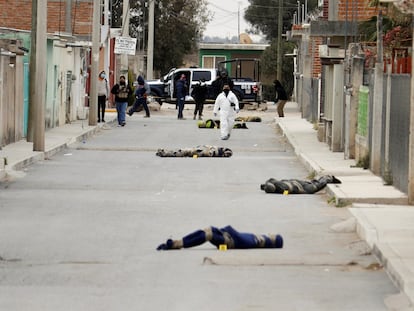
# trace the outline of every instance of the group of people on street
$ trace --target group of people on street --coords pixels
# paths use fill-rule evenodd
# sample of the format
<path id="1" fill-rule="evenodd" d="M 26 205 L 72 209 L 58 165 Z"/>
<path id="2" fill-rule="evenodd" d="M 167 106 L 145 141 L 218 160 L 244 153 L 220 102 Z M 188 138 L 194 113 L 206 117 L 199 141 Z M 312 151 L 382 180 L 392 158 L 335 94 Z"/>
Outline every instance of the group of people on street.
<path id="1" fill-rule="evenodd" d="M 231 78 L 228 77 L 227 70 L 222 70 L 219 76 L 212 84 L 212 90 L 216 99 L 213 110 L 214 116 L 220 115 L 220 136 L 222 140 L 230 139 L 231 131 L 234 125 L 236 114 L 240 111 L 239 101 L 233 90 L 234 84 Z M 151 93 L 149 85 L 140 74 L 137 79 L 137 86 L 135 90 L 135 101 L 131 108 L 127 111 L 129 99 L 133 91 L 127 82 L 125 76 L 121 75 L 118 82 L 112 87 L 110 91 L 115 97 L 115 102 L 117 113 L 118 125 L 123 127 L 126 123 L 126 113 L 130 116 L 142 105 L 145 111 L 144 117 L 149 118 L 150 112 L 147 101 L 147 97 Z M 193 119 L 202 120 L 204 103 L 207 98 L 208 90 L 205 79 L 202 79 L 194 86 L 191 94 L 195 102 L 195 106 Z M 105 112 L 106 102 L 109 96 L 109 87 L 105 71 L 100 71 L 98 79 L 98 122 L 105 122 L 104 116 Z M 176 82 L 176 93 L 178 113 L 177 120 L 185 120 L 183 113 L 186 96 L 189 94 L 189 86 L 187 82 L 186 74 L 182 74 Z M 279 80 L 275 80 L 274 83 L 277 105 L 277 110 L 279 117 L 284 117 L 284 107 L 288 99 L 287 93 Z"/>
<path id="2" fill-rule="evenodd" d="M 118 126 L 124 127 L 126 123 L 126 113 L 130 116 L 142 105 L 146 113 L 144 117 L 150 117 L 150 113 L 147 101 L 147 96 L 150 95 L 150 88 L 148 84 L 141 75 L 138 76 L 137 81 L 137 86 L 135 90 L 135 101 L 131 108 L 127 111 L 130 96 L 132 95 L 133 91 L 131 87 L 127 82 L 125 76 L 121 75 L 118 82 L 110 89 L 110 93 L 115 96 L 115 104 L 117 112 L 117 116 Z M 97 86 L 98 100 L 98 122 L 105 122 L 104 118 L 105 114 L 106 102 L 109 97 L 109 85 L 105 71 L 100 71 L 98 78 Z"/>

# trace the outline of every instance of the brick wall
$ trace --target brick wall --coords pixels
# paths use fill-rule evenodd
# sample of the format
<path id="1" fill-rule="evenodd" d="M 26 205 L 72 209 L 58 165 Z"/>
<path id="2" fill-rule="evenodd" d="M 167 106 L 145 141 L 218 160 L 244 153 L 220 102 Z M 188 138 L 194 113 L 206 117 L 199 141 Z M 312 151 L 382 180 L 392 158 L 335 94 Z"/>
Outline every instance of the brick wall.
<path id="1" fill-rule="evenodd" d="M 356 19 L 357 20 L 362 21 L 370 19 L 372 16 L 376 16 L 378 13 L 378 9 L 374 7 L 369 7 L 369 0 L 338 0 L 338 10 L 337 15 L 338 13 L 337 19 L 341 21 L 346 20 L 348 13 L 348 20 Z M 323 0 L 322 15 L 321 20 L 328 20 L 329 12 L 329 0 Z M 332 16 L 331 19 L 336 19 Z"/>
<path id="2" fill-rule="evenodd" d="M 378 11 L 377 7 L 369 7 L 369 0 L 339 0 L 338 7 L 338 20 L 346 20 L 347 17 L 349 21 L 353 19 L 357 20 L 362 21 L 370 19 L 373 16 L 377 15 Z"/>
<path id="3" fill-rule="evenodd" d="M 312 69 L 312 76 L 313 78 L 317 78 L 321 72 L 322 68 L 321 62 L 319 56 L 319 47 L 323 42 L 323 38 L 321 37 L 312 37 L 312 39 L 309 45 L 309 55 L 313 56 Z"/>
<path id="4" fill-rule="evenodd" d="M 329 0 L 324 0 L 323 2 L 322 13 L 323 11 L 322 18 L 320 19 L 327 20 L 328 20 L 329 11 L 328 7 L 329 9 Z"/>
<path id="5" fill-rule="evenodd" d="M 7 10 L 0 10 L 0 27 L 13 28 L 23 30 L 31 30 L 32 6 L 32 0 L 0 0 L 0 8 L 7 8 Z M 93 4 L 92 0 L 78 0 L 76 1 L 72 1 L 72 16 L 71 21 L 73 29 L 72 30 L 73 34 L 80 35 L 90 34 L 92 31 L 92 26 Z M 47 15 L 48 13 L 47 29 L 48 33 L 65 32 L 65 22 L 66 0 L 47 0 Z"/>

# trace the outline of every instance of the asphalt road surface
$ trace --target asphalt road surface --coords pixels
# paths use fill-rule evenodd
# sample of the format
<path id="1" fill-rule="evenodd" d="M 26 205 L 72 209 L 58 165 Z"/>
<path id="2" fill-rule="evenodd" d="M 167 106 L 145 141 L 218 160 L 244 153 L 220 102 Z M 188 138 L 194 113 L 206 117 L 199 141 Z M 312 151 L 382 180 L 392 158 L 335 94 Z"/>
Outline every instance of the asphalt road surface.
<path id="1" fill-rule="evenodd" d="M 262 122 L 248 123 L 248 129 L 234 129 L 229 141 L 220 141 L 218 130 L 198 128 L 190 109 L 185 110 L 186 120 L 176 120 L 177 113 L 173 105 L 166 105 L 145 120 L 142 112 L 129 117 L 125 128 L 110 124 L 89 140 L 74 145 L 49 159 L 26 168 L 20 176 L 0 185 L 0 310 L 17 311 L 74 310 L 78 311 L 127 310 L 161 311 L 262 310 L 348 310 L 380 311 L 389 309 L 385 303 L 400 293 L 355 232 L 335 232 L 330 227 L 349 219 L 348 209 L 333 207 L 324 191 L 313 195 L 286 195 L 266 194 L 258 188 L 268 178 L 306 178 L 310 176 L 273 124 L 274 106 L 264 112 L 243 110 L 240 114 L 262 116 Z M 284 249 L 219 250 L 209 244 L 189 249 L 170 251 L 156 251 L 156 247 L 168 238 L 178 238 L 197 229 L 212 225 L 219 227 L 231 225 L 240 231 L 258 233 L 280 233 L 285 239 Z M 204 144 L 230 147 L 233 151 L 232 158 L 161 158 L 154 155 L 158 148 L 185 148 Z M 206 106 L 205 117 L 211 117 L 211 106 Z"/>

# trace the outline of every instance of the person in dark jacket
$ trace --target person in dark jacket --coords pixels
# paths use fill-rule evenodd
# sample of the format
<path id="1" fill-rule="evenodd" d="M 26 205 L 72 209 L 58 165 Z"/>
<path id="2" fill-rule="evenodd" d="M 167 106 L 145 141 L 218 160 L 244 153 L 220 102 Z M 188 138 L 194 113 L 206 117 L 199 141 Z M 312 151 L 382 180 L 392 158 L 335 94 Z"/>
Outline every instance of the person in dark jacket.
<path id="1" fill-rule="evenodd" d="M 132 116 L 132 115 L 141 105 L 143 106 L 146 113 L 147 114 L 143 117 L 149 118 L 150 117 L 150 113 L 147 102 L 148 89 L 149 89 L 143 77 L 140 74 L 137 79 L 138 84 L 136 89 L 135 92 L 135 97 L 136 99 L 133 105 L 130 109 L 128 113 L 128 115 Z"/>
<path id="2" fill-rule="evenodd" d="M 229 85 L 231 91 L 235 90 L 234 89 L 234 83 L 232 79 L 228 76 L 228 73 L 226 69 L 222 69 L 216 79 L 212 83 L 212 87 L 214 94 L 214 98 L 216 98 L 222 91 L 225 84 Z"/>
<path id="3" fill-rule="evenodd" d="M 182 74 L 176 84 L 176 93 L 178 109 L 178 119 L 181 120 L 186 120 L 183 116 L 184 104 L 185 100 L 185 96 L 188 95 L 188 88 L 185 74 Z"/>
<path id="4" fill-rule="evenodd" d="M 277 234 L 272 234 L 266 235 L 240 232 L 229 226 L 219 228 L 211 226 L 203 230 L 198 230 L 185 236 L 179 240 L 168 239 L 165 243 L 160 244 L 157 248 L 157 250 L 169 250 L 194 247 L 209 242 L 218 248 L 222 245 L 225 245 L 227 249 L 240 249 L 263 248 L 283 248 L 283 239 L 281 235 Z"/>
<path id="5" fill-rule="evenodd" d="M 132 94 L 132 90 L 130 86 L 126 83 L 126 79 L 124 75 L 121 75 L 120 78 L 119 83 L 114 85 L 111 90 L 111 93 L 115 95 L 115 101 L 117 113 L 117 118 L 119 126 L 125 126 L 126 122 L 125 121 L 126 111 L 128 104 L 128 99 L 131 94 Z"/>
<path id="6" fill-rule="evenodd" d="M 198 114 L 198 119 L 202 121 L 204 103 L 206 99 L 207 95 L 207 86 L 203 77 L 199 82 L 199 83 L 195 85 L 192 94 L 193 99 L 194 98 L 195 102 L 195 106 L 194 115 L 193 119 L 195 120 L 197 116 L 197 112 Z"/>
<path id="7" fill-rule="evenodd" d="M 287 179 L 277 180 L 273 178 L 268 179 L 264 184 L 261 184 L 260 188 L 267 193 L 292 194 L 312 194 L 317 192 L 325 187 L 329 183 L 339 184 L 342 182 L 334 176 L 330 175 L 326 175 L 314 180 L 309 181 L 297 179 Z"/>
<path id="8" fill-rule="evenodd" d="M 277 110 L 279 117 L 284 117 L 284 112 L 283 110 L 285 105 L 288 100 L 288 97 L 286 92 L 279 80 L 275 80 L 274 83 L 276 94 Z"/>

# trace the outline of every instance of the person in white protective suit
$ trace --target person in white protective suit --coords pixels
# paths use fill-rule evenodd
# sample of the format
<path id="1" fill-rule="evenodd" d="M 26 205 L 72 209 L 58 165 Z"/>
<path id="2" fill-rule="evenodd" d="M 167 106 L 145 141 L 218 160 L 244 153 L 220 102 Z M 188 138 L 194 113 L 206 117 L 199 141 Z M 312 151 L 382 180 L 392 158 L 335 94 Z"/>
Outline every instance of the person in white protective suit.
<path id="1" fill-rule="evenodd" d="M 217 113 L 220 112 L 220 123 L 221 139 L 225 140 L 229 139 L 235 120 L 235 116 L 239 111 L 239 103 L 236 95 L 230 90 L 230 86 L 228 84 L 224 84 L 223 88 L 223 92 L 218 95 L 215 101 L 214 109 L 213 110 L 214 116 L 217 116 Z"/>

